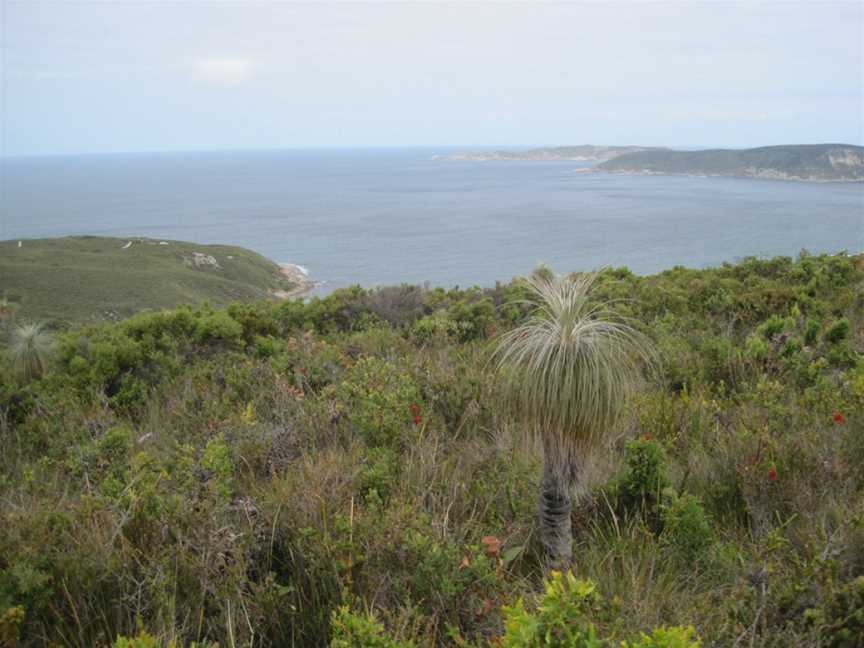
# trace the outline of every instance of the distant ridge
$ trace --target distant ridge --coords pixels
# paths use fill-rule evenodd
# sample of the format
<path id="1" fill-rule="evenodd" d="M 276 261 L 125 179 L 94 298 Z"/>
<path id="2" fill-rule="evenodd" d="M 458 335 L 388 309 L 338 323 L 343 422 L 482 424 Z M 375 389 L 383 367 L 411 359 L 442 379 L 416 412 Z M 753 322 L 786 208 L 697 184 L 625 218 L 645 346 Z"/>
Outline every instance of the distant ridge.
<path id="1" fill-rule="evenodd" d="M 468 152 L 436 157 L 439 159 L 481 161 L 512 160 L 557 161 L 603 161 L 612 159 L 622 155 L 640 152 L 667 150 L 653 147 L 631 146 L 610 146 L 578 145 L 574 146 L 544 147 L 525 150 L 502 150 L 479 152 Z"/>
<path id="2" fill-rule="evenodd" d="M 583 145 L 536 148 L 524 150 L 502 150 L 458 153 L 449 155 L 436 156 L 436 159 L 478 161 L 575 161 L 600 162 L 596 166 L 579 170 L 637 174 L 717 176 L 822 182 L 864 182 L 864 147 L 839 143 L 826 144 L 770 146 L 746 149 L 713 149 L 686 151 L 660 147 Z"/>
<path id="3" fill-rule="evenodd" d="M 728 149 L 715 149 L 696 151 L 681 151 L 662 149 L 638 151 L 617 156 L 597 165 L 596 169 L 613 172 L 641 174 L 671 174 L 742 177 L 822 182 L 841 181 L 864 181 L 864 147 L 845 144 L 817 144 L 813 145 L 780 145 L 738 150 Z"/>

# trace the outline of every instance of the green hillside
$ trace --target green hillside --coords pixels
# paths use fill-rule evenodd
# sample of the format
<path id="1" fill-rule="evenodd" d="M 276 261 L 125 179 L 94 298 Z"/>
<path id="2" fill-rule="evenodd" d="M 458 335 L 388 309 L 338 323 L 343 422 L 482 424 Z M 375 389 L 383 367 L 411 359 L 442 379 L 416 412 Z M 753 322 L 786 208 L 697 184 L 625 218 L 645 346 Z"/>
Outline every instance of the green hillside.
<path id="1" fill-rule="evenodd" d="M 800 145 L 772 146 L 741 150 L 721 149 L 694 151 L 677 151 L 662 149 L 629 153 L 601 163 L 596 168 L 607 171 L 654 174 L 713 175 L 813 181 L 864 181 L 864 147 L 841 144 L 826 144 L 822 145 Z"/>
<path id="2" fill-rule="evenodd" d="M 523 340 L 516 328 L 549 316 L 524 279 L 487 289 L 447 290 L 406 286 L 367 290 L 356 286 L 319 298 L 142 313 L 124 321 L 77 328 L 36 345 L 46 369 L 0 352 L 0 646 L 95 648 L 327 648 L 787 648 L 793 646 L 859 648 L 864 628 L 864 256 L 803 256 L 799 258 L 751 259 L 700 271 L 680 267 L 642 278 L 621 267 L 600 272 L 587 299 L 563 321 L 579 321 L 582 338 L 551 327 L 552 341 L 579 345 L 590 361 L 575 359 L 592 380 L 576 376 L 548 407 L 564 402 L 572 389 L 603 399 L 590 359 L 609 327 L 593 319 L 627 318 L 648 355 L 632 398 L 615 403 L 623 416 L 614 422 L 586 409 L 571 414 L 604 420 L 601 444 L 579 446 L 572 511 L 573 559 L 548 563 L 538 502 L 548 505 L 546 461 L 559 457 L 553 438 L 544 456 L 526 421 L 545 427 L 543 402 L 532 420 L 512 400 L 506 382 L 519 372 L 497 371 L 492 352 L 499 344 Z M 173 252 L 164 251 L 167 268 L 177 268 Z M 230 248 L 202 248 L 222 259 Z M 22 349 L 12 325 L 10 351 Z M 103 254 L 125 260 L 112 244 Z M 568 418 L 555 408 L 548 421 Z"/>
<path id="3" fill-rule="evenodd" d="M 289 290 L 293 287 L 281 273 L 277 264 L 254 252 L 238 247 L 219 245 L 201 245 L 187 242 L 79 236 L 53 239 L 27 239 L 20 241 L 0 241 L 0 296 L 11 303 L 20 319 L 83 323 L 124 318 L 142 310 L 169 308 L 184 304 L 199 304 L 206 301 L 217 307 L 231 302 L 265 299 L 275 290 Z"/>

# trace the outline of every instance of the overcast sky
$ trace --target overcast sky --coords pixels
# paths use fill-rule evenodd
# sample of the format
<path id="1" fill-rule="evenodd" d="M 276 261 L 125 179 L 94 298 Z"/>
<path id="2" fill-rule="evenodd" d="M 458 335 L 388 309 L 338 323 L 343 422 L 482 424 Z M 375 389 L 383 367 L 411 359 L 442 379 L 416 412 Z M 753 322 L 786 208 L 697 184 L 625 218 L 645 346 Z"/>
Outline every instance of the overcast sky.
<path id="1" fill-rule="evenodd" d="M 864 2 L 623 2 L 546 4 L 454 3 L 325 3 L 177 1 L 2 1 L 3 150 L 7 155 L 158 150 L 358 146 L 616 144 L 738 147 L 786 143 L 842 142 L 864 144 Z"/>

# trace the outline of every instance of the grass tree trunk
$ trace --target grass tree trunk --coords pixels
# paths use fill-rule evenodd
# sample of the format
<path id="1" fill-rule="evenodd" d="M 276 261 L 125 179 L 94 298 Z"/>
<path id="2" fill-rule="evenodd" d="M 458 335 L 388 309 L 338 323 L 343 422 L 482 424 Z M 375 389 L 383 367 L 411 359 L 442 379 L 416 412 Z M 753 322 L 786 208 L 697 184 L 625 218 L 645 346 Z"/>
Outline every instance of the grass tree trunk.
<path id="1" fill-rule="evenodd" d="M 544 458 L 539 507 L 541 540 L 545 548 L 550 564 L 553 568 L 564 567 L 571 561 L 573 538 L 571 517 L 574 489 L 577 473 L 575 462 L 569 460 L 556 453 L 551 453 L 548 448 Z"/>

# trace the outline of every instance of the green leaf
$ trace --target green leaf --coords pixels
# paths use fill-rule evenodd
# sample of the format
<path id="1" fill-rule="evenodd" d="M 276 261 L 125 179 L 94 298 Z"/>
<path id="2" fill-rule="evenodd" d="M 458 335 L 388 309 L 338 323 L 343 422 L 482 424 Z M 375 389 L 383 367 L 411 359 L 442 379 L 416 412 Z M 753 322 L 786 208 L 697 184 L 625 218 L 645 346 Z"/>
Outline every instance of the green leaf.
<path id="1" fill-rule="evenodd" d="M 509 548 L 503 552 L 501 557 L 504 564 L 507 565 L 514 561 L 518 557 L 519 557 L 524 550 L 524 546 L 518 545 Z"/>

